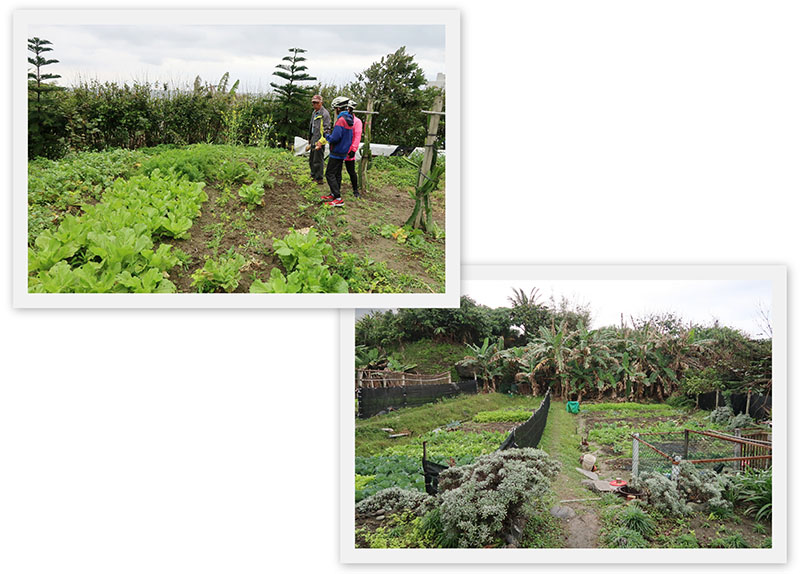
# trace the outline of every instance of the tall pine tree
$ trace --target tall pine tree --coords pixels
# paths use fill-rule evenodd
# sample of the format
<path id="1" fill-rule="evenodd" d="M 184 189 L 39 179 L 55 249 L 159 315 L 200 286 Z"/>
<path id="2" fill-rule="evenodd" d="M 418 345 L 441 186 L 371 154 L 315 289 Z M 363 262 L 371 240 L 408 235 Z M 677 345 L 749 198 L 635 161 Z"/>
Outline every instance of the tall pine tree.
<path id="1" fill-rule="evenodd" d="M 281 120 L 276 129 L 276 134 L 282 148 L 288 147 L 288 143 L 294 135 L 305 133 L 306 129 L 305 121 L 310 113 L 310 105 L 308 101 L 311 95 L 311 88 L 298 84 L 304 81 L 314 81 L 318 79 L 306 73 L 307 68 L 303 63 L 307 59 L 301 55 L 307 51 L 300 48 L 289 48 L 290 55 L 284 57 L 282 61 L 287 63 L 278 64 L 272 74 L 286 80 L 285 84 L 270 83 L 277 93 L 277 97 L 280 109 L 275 116 Z"/>
<path id="2" fill-rule="evenodd" d="M 28 111 L 29 157 L 43 156 L 54 157 L 58 155 L 59 148 L 58 141 L 62 120 L 57 111 L 57 101 L 54 96 L 56 91 L 65 89 L 56 85 L 47 83 L 45 81 L 60 78 L 59 74 L 43 73 L 42 67 L 59 62 L 55 59 L 48 59 L 41 55 L 52 50 L 50 41 L 35 37 L 28 39 L 28 51 L 33 53 L 33 57 L 28 56 L 28 62 L 34 67 L 28 73 L 29 107 Z"/>

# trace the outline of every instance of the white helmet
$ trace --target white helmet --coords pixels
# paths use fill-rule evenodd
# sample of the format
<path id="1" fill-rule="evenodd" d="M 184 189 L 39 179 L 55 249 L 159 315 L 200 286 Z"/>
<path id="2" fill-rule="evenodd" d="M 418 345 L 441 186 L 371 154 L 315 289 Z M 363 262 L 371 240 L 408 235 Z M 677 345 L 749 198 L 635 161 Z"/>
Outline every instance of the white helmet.
<path id="1" fill-rule="evenodd" d="M 342 96 L 334 98 L 331 104 L 334 109 L 346 108 L 349 104 L 349 98 Z"/>

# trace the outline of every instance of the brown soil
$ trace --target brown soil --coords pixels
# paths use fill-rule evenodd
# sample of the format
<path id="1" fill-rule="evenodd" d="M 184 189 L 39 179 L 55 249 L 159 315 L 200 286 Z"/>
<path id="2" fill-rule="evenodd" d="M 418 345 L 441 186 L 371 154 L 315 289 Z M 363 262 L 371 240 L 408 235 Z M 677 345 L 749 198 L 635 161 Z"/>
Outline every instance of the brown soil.
<path id="1" fill-rule="evenodd" d="M 317 226 L 311 217 L 319 208 L 303 198 L 287 173 L 277 173 L 279 180 L 273 189 L 266 191 L 265 205 L 247 209 L 237 195 L 239 186 L 233 186 L 229 192 L 214 184 L 207 185 L 205 190 L 209 198 L 192 227 L 188 238 L 166 241 L 190 255 L 190 262 L 185 267 L 172 269 L 170 279 L 180 292 L 196 292 L 192 285 L 192 274 L 204 265 L 206 258 L 223 256 L 231 246 L 247 260 L 236 292 L 248 292 L 254 278 L 267 279 L 273 266 L 283 269 L 278 258 L 272 254 L 272 240 L 285 236 L 292 228 L 297 230 Z M 368 257 L 377 262 L 384 262 L 389 269 L 412 277 L 423 285 L 402 287 L 402 292 L 441 292 L 443 287 L 426 268 L 422 255 L 392 238 L 387 239 L 369 229 L 374 224 L 402 225 L 413 210 L 414 201 L 407 192 L 391 186 L 372 189 L 360 199 L 354 198 L 346 175 L 342 187 L 345 209 L 331 209 L 326 223 L 333 232 L 332 245 L 337 255 L 345 252 Z M 442 195 L 441 204 L 434 203 L 434 220 L 444 229 L 443 191 Z M 320 196 L 329 193 L 328 185 L 317 185 Z M 438 263 L 444 269 L 444 259 Z"/>
<path id="2" fill-rule="evenodd" d="M 304 201 L 291 182 L 282 181 L 265 194 L 265 206 L 244 207 L 235 189 L 230 190 L 227 202 L 223 199 L 228 193 L 213 185 L 206 186 L 205 190 L 209 198 L 203 206 L 201 216 L 194 221 L 189 238 L 168 242 L 187 253 L 191 258 L 191 263 L 178 271 L 174 271 L 170 279 L 175 283 L 179 292 L 194 292 L 192 285 L 192 274 L 204 265 L 206 256 L 222 256 L 231 247 L 246 257 L 247 262 L 242 271 L 240 282 L 235 292 L 248 292 L 255 274 L 263 279 L 268 278 L 270 269 L 280 264 L 280 260 L 271 253 L 272 239 L 285 236 L 292 226 L 296 229 L 311 226 L 313 222 L 308 215 L 299 212 L 298 205 Z M 210 245 L 214 240 L 216 230 L 222 231 L 216 253 Z"/>
<path id="3" fill-rule="evenodd" d="M 568 548 L 596 548 L 598 545 L 598 539 L 600 527 L 600 521 L 593 507 L 588 506 L 578 503 L 568 503 L 564 505 L 573 508 L 577 513 L 575 517 L 565 520 L 566 534 L 566 539 L 563 547 Z"/>
<path id="4" fill-rule="evenodd" d="M 370 231 L 370 226 L 375 225 L 381 226 L 386 223 L 402 226 L 412 213 L 415 202 L 407 192 L 389 185 L 380 188 L 372 187 L 368 193 L 362 193 L 360 199 L 353 198 L 348 178 L 344 179 L 342 189 L 342 196 L 345 200 L 346 210 L 334 210 L 334 215 L 338 218 L 346 218 L 347 226 L 341 226 L 332 222 L 332 227 L 336 228 L 335 240 L 343 251 L 385 262 L 390 269 L 417 277 L 430 287 L 426 291 L 435 291 L 436 287 L 424 265 L 422 255 L 395 240 Z M 445 228 L 443 199 L 441 204 L 434 203 L 433 218 L 436 224 L 443 229 Z M 342 237 L 348 230 L 350 237 L 344 241 Z"/>

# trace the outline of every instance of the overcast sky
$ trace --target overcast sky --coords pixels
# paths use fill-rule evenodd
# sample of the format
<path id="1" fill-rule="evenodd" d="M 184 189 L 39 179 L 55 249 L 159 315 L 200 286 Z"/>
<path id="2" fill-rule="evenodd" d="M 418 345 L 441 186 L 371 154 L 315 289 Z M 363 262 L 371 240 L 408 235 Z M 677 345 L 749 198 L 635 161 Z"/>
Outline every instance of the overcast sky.
<path id="1" fill-rule="evenodd" d="M 462 284 L 462 292 L 481 304 L 491 307 L 510 307 L 509 297 L 513 295 L 513 288 L 521 289 L 528 295 L 535 286 L 539 291 L 538 302 L 547 303 L 552 295 L 558 302 L 563 295 L 573 302 L 589 306 L 592 318 L 591 328 L 620 324 L 620 314 L 624 315 L 625 320 L 630 326 L 630 317 L 641 317 L 653 313 L 674 312 L 688 323 L 707 325 L 718 319 L 722 325 L 738 329 L 754 337 L 762 337 L 764 330 L 759 308 L 771 314 L 772 300 L 772 283 L 768 281 L 700 280 L 565 280 L 551 281 L 465 280 Z M 361 316 L 365 311 L 358 310 L 356 316 Z"/>
<path id="2" fill-rule="evenodd" d="M 575 303 L 588 304 L 592 314 L 592 328 L 619 324 L 621 312 L 630 326 L 630 316 L 639 317 L 653 313 L 674 312 L 686 321 L 696 324 L 710 324 L 716 319 L 723 325 L 739 329 L 755 337 L 762 335 L 762 329 L 759 324 L 759 307 L 771 311 L 771 281 L 693 280 L 608 280 L 504 281 L 465 281 L 463 292 L 482 304 L 492 307 L 510 306 L 509 296 L 513 296 L 513 288 L 521 289 L 528 294 L 535 286 L 539 291 L 539 301 L 547 302 L 552 294 L 558 302 L 563 295 Z"/>
<path id="3" fill-rule="evenodd" d="M 46 55 L 60 61 L 46 68 L 46 72 L 61 74 L 60 86 L 72 86 L 82 81 L 97 80 L 131 84 L 135 81 L 143 82 L 168 83 L 173 87 L 191 86 L 198 74 L 204 82 L 216 84 L 225 72 L 230 72 L 230 85 L 240 79 L 240 91 L 257 92 L 270 91 L 270 81 L 284 82 L 272 74 L 276 65 L 295 47 L 306 49 L 307 72 L 323 83 L 341 86 L 356 79 L 354 75 L 402 46 L 415 58 L 429 80 L 435 80 L 437 73 L 445 73 L 445 26 L 441 25 L 242 25 L 138 25 L 29 25 L 28 36 L 49 40 L 54 50 Z"/>

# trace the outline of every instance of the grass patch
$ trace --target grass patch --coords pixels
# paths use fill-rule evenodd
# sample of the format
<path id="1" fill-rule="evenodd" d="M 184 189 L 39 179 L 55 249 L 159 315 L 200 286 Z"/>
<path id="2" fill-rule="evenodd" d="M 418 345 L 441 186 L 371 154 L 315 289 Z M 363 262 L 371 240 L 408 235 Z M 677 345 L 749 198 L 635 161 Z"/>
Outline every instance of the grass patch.
<path id="1" fill-rule="evenodd" d="M 562 499 L 584 497 L 585 491 L 576 481 L 570 480 L 568 470 L 577 466 L 581 454 L 580 447 L 580 438 L 577 432 L 577 425 L 578 417 L 566 411 L 566 403 L 562 401 L 551 401 L 547 422 L 539 446 L 543 450 L 562 463 L 562 472 L 556 477 L 553 488 Z"/>
<path id="2" fill-rule="evenodd" d="M 469 421 L 479 412 L 512 407 L 516 407 L 534 410 L 541 402 L 541 397 L 521 396 L 512 397 L 497 393 L 466 395 L 445 399 L 418 407 L 402 409 L 387 414 L 356 421 L 355 436 L 357 456 L 368 456 L 380 454 L 385 448 L 413 444 L 415 438 L 435 429 L 444 426 L 453 421 Z M 411 436 L 407 438 L 389 439 L 388 433 L 380 429 L 389 427 L 399 431 L 411 431 Z"/>

